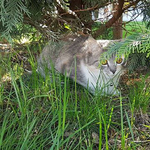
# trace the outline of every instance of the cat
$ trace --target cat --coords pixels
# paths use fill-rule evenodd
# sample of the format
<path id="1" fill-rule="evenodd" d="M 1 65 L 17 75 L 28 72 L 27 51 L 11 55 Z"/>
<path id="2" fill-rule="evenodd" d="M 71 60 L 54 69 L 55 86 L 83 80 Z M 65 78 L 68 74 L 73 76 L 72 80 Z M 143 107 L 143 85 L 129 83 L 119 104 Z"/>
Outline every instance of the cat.
<path id="1" fill-rule="evenodd" d="M 121 75 L 122 74 L 126 64 L 124 56 L 116 60 L 116 57 L 114 53 L 111 58 L 108 60 L 103 61 L 101 65 L 100 64 L 100 57 L 103 53 L 107 51 L 106 48 L 109 44 L 113 42 L 114 41 L 104 40 L 97 40 L 97 41 L 90 36 L 75 36 L 71 37 L 66 40 L 58 42 L 50 42 L 43 50 L 38 59 L 38 71 L 44 78 L 46 75 L 46 69 L 51 70 L 52 64 L 56 70 L 58 72 L 68 76 L 69 77 L 74 80 L 76 79 L 76 82 L 86 88 L 92 93 L 94 94 L 97 92 L 99 92 L 104 95 L 116 95 L 120 92 L 116 89 L 118 85 L 119 79 Z"/>

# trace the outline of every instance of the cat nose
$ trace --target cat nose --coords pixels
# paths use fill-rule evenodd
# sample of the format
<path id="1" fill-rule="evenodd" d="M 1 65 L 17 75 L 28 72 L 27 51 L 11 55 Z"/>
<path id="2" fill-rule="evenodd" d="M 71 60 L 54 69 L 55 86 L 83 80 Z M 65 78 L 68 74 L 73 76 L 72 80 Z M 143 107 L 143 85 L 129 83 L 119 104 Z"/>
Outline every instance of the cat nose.
<path id="1" fill-rule="evenodd" d="M 116 68 L 112 69 L 110 69 L 113 74 L 115 74 L 116 70 Z"/>

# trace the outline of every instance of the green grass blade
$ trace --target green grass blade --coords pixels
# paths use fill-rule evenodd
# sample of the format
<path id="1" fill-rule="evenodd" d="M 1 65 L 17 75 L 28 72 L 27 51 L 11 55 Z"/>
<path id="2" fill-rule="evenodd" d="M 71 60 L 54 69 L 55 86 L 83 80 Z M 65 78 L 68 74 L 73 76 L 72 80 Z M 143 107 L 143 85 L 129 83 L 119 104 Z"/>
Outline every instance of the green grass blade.
<path id="1" fill-rule="evenodd" d="M 120 105 L 121 119 L 121 143 L 122 149 L 125 149 L 125 135 L 124 131 L 123 118 L 123 114 L 122 101 L 122 97 L 120 95 Z"/>
<path id="2" fill-rule="evenodd" d="M 27 144 L 29 141 L 29 136 L 31 133 L 36 122 L 36 118 L 35 120 L 34 118 L 30 125 L 29 129 L 27 129 L 27 132 L 21 147 L 20 150 L 26 150 L 27 148 Z"/>

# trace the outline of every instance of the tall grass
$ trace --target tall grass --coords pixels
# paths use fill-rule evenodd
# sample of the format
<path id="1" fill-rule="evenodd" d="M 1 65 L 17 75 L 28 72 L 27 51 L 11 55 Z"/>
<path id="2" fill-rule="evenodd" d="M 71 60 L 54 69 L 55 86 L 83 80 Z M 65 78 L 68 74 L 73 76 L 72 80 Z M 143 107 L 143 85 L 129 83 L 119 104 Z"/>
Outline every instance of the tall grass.
<path id="1" fill-rule="evenodd" d="M 136 92 L 135 87 L 129 95 L 129 102 L 127 97 L 119 97 L 96 95 L 94 96 L 85 89 L 65 76 L 56 73 L 53 67 L 51 74 L 51 78 L 48 74 L 44 80 L 36 71 L 37 65 L 35 60 L 31 53 L 29 60 L 32 68 L 32 75 L 21 75 L 22 68 L 19 65 L 17 70 L 10 69 L 11 82 L 9 87 L 2 83 L 0 91 L 0 149 L 5 150 L 16 150 L 37 149 L 39 150 L 44 149 L 57 150 L 64 149 L 70 150 L 91 149 L 119 149 L 136 148 L 134 130 L 134 114 L 136 109 L 138 109 L 137 104 L 137 94 L 139 94 L 140 99 L 138 105 L 139 107 L 146 97 L 148 100 L 144 103 L 148 105 L 149 94 L 143 96 L 141 91 Z M 143 110 L 148 111 L 148 107 Z M 132 140 L 128 141 L 129 136 Z"/>

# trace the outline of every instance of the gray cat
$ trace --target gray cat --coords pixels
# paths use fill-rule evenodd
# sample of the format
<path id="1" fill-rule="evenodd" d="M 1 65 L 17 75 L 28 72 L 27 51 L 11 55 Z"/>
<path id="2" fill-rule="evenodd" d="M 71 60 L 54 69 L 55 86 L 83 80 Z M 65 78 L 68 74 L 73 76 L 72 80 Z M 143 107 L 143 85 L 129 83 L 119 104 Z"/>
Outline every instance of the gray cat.
<path id="1" fill-rule="evenodd" d="M 104 40 L 100 40 L 96 41 L 96 40 L 89 36 L 88 37 L 82 36 L 77 36 L 75 37 L 70 37 L 66 39 L 68 40 L 61 41 L 57 43 L 50 42 L 43 50 L 38 60 L 38 72 L 42 74 L 41 75 L 45 77 L 46 71 L 47 69 L 50 70 L 53 64 L 56 70 L 61 73 L 65 75 L 65 74 L 72 79 L 75 80 L 75 76 L 76 78 L 77 83 L 78 83 L 86 88 L 92 93 L 99 92 L 102 94 L 111 94 L 116 95 L 119 93 L 117 89 L 116 88 L 118 84 L 120 76 L 123 72 L 126 63 L 123 55 L 121 58 L 117 59 L 114 53 L 111 58 L 108 60 L 103 61 L 101 65 L 99 65 L 100 59 L 101 54 L 106 51 L 106 47 L 111 43 L 114 41 Z"/>

